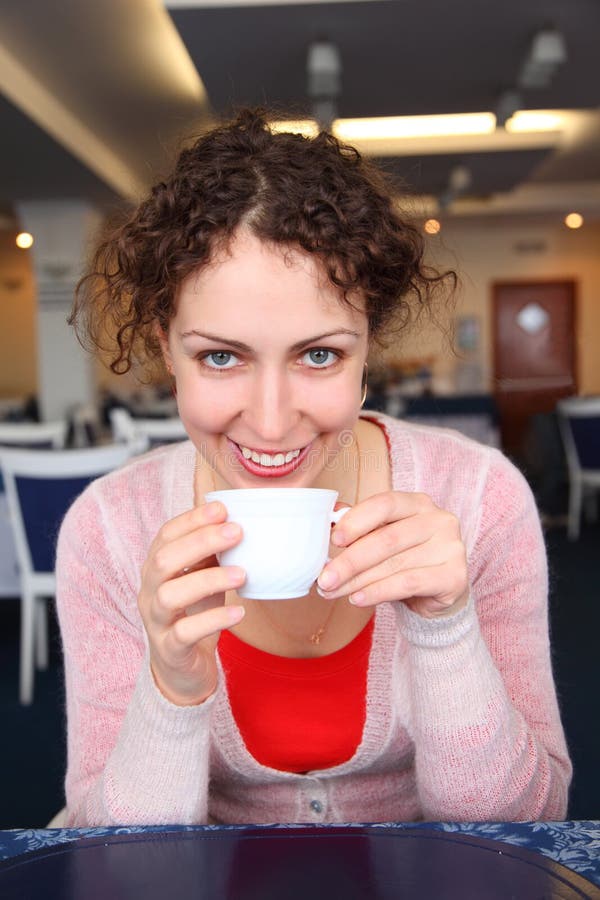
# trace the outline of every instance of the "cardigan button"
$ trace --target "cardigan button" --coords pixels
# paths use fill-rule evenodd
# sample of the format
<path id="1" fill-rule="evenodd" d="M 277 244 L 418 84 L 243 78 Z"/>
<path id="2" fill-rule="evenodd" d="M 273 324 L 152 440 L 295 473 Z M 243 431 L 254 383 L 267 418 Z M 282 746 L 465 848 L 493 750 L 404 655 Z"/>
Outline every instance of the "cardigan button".
<path id="1" fill-rule="evenodd" d="M 313 811 L 314 812 L 318 814 L 322 813 L 323 809 L 322 803 L 320 801 L 316 800 L 312 800 L 310 804 L 310 806 Z"/>

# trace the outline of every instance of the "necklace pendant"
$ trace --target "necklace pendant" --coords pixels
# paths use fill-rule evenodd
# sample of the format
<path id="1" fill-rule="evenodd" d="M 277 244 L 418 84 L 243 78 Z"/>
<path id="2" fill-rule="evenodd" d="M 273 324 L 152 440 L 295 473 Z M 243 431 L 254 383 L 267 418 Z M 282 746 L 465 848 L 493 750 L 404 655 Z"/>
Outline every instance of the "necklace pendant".
<path id="1" fill-rule="evenodd" d="M 322 627 L 312 634 L 309 641 L 317 646 L 320 642 L 325 629 Z"/>

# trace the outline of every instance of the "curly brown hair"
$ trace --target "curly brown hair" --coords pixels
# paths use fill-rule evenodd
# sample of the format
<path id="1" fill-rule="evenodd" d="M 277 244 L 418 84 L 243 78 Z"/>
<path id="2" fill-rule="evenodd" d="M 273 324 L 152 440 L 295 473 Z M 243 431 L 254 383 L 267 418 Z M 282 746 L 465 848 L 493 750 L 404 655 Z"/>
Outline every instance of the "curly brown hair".
<path id="1" fill-rule="evenodd" d="M 88 269 L 78 285 L 70 321 L 84 345 L 112 352 L 111 369 L 118 374 L 130 370 L 133 358 L 147 362 L 160 356 L 155 323 L 166 331 L 175 309 L 178 286 L 191 272 L 208 263 L 217 248 L 227 244 L 242 224 L 264 241 L 299 248 L 318 257 L 324 272 L 346 303 L 357 293 L 365 299 L 370 338 L 384 344 L 383 335 L 394 324 L 401 329 L 428 305 L 437 289 L 449 281 L 456 286 L 455 272 L 438 273 L 423 264 L 424 243 L 420 232 L 400 215 L 394 204 L 394 187 L 375 166 L 363 158 L 358 151 L 323 131 L 313 138 L 271 130 L 265 110 L 243 109 L 234 120 L 208 131 L 180 155 L 171 175 L 154 186 L 149 196 L 124 221 L 112 225 L 97 246 Z"/>

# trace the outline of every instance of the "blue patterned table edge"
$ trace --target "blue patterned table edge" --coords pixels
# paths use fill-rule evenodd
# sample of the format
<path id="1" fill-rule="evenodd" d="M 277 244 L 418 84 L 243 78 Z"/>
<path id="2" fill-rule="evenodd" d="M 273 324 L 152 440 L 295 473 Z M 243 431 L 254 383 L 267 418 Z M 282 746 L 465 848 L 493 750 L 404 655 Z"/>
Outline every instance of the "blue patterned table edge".
<path id="1" fill-rule="evenodd" d="M 343 825 L 349 829 L 367 827 L 371 829 L 401 828 L 437 830 L 447 832 L 464 834 L 499 841 L 539 853 L 572 870 L 600 887 L 600 821 L 568 821 L 563 822 L 481 823 L 372 823 Z M 185 826 L 136 826 L 47 829 L 20 829 L 0 831 L 0 861 L 22 854 L 85 838 L 96 838 L 116 834 L 127 834 L 180 831 L 243 831 L 277 827 L 282 829 L 300 826 L 272 825 L 267 826 L 227 825 Z M 312 828 L 329 826 L 309 826 Z"/>

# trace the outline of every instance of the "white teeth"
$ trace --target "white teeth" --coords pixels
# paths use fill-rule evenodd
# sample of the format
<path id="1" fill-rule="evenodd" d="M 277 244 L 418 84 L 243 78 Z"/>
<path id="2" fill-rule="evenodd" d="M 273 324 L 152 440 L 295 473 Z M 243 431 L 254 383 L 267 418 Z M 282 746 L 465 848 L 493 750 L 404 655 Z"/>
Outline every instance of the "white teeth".
<path id="1" fill-rule="evenodd" d="M 252 461 L 266 467 L 280 466 L 291 461 L 299 456 L 301 451 L 300 449 L 295 450 L 285 453 L 279 452 L 273 455 L 258 452 L 246 447 L 239 445 L 244 459 L 252 459 Z"/>

